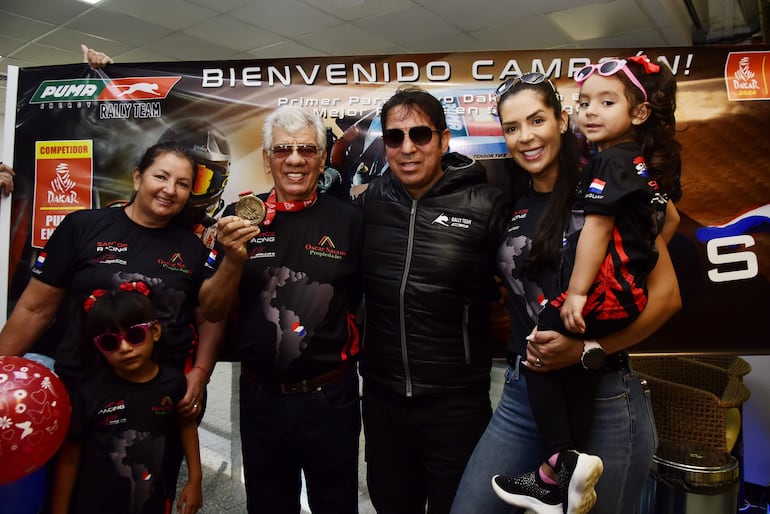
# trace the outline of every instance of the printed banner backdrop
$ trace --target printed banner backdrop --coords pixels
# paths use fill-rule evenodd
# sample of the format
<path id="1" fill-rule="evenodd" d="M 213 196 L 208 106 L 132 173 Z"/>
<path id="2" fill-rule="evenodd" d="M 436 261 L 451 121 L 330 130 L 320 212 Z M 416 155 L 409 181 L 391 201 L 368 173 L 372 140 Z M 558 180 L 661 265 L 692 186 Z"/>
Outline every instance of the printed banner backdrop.
<path id="1" fill-rule="evenodd" d="M 378 109 L 399 85 L 414 84 L 429 90 L 444 103 L 452 135 L 450 149 L 483 160 L 492 183 L 508 188 L 510 163 L 494 110 L 496 85 L 510 76 L 537 70 L 552 77 L 570 110 L 574 108 L 577 88 L 571 77 L 578 68 L 607 56 L 646 53 L 669 65 L 678 80 L 678 137 L 683 145 L 683 198 L 678 205 L 683 220 L 670 248 L 679 279 L 684 305 L 682 312 L 635 350 L 649 352 L 725 352 L 744 355 L 770 353 L 766 320 L 770 270 L 770 46 L 721 47 L 529 51 L 308 58 L 274 60 L 115 64 L 97 72 L 82 64 L 20 69 L 18 79 L 17 105 L 13 146 L 17 185 L 13 197 L 7 298 L 10 311 L 29 279 L 29 270 L 44 243 L 64 215 L 76 209 L 102 207 L 128 200 L 132 193 L 130 173 L 144 149 L 170 134 L 200 131 L 218 140 L 221 152 L 229 158 L 230 166 L 199 173 L 195 199 L 213 216 L 242 191 L 266 192 L 272 184 L 262 165 L 262 120 L 273 108 L 286 104 L 300 105 L 323 116 L 327 124 L 330 144 L 328 164 L 354 189 L 386 171 Z"/>

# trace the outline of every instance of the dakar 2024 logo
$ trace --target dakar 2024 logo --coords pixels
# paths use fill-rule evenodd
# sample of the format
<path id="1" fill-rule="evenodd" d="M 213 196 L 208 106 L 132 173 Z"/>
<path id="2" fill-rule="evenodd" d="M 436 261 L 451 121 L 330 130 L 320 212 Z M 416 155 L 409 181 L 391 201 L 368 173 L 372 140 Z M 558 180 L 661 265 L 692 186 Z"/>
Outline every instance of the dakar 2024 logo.
<path id="1" fill-rule="evenodd" d="M 725 80 L 728 99 L 734 101 L 770 100 L 770 78 L 765 75 L 770 63 L 770 52 L 732 52 L 728 55 L 725 65 Z"/>

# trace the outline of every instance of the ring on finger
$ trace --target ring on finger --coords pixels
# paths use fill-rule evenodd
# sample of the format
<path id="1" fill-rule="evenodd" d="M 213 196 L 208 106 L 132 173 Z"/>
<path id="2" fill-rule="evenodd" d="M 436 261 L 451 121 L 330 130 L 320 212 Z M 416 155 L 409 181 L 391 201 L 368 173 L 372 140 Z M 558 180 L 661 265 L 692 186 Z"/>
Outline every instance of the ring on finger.
<path id="1" fill-rule="evenodd" d="M 536 358 L 534 364 L 534 366 L 539 368 L 543 366 L 543 364 L 540 358 Z"/>

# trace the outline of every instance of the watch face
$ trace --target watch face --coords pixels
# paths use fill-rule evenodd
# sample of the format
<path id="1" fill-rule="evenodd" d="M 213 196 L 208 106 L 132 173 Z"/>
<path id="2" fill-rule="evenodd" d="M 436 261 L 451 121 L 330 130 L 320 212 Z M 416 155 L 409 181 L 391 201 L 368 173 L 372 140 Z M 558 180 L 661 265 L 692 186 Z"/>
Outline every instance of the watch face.
<path id="1" fill-rule="evenodd" d="M 604 363 L 606 359 L 606 356 L 604 352 L 601 348 L 593 348 L 588 350 L 583 354 L 582 358 L 582 362 L 584 366 L 588 369 L 593 370 L 599 369 Z"/>

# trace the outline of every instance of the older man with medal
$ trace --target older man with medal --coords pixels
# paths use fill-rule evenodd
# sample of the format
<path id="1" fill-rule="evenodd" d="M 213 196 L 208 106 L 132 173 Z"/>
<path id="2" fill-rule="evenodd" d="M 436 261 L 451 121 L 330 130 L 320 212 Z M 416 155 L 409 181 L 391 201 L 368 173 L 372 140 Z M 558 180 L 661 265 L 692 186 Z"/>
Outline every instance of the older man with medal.
<path id="1" fill-rule="evenodd" d="M 355 206 L 326 194 L 318 194 L 317 186 L 326 158 L 326 130 L 320 118 L 301 108 L 283 105 L 267 117 L 263 128 L 263 159 L 266 172 L 273 177 L 274 187 L 269 193 L 257 196 L 246 194 L 227 208 L 217 227 L 216 272 L 201 288 L 202 310 L 209 320 L 231 319 L 242 365 L 240 381 L 240 418 L 248 512 L 300 513 L 300 472 L 304 472 L 310 505 L 314 513 L 343 514 L 358 511 L 358 446 L 360 427 L 359 389 L 356 362 L 360 346 L 354 314 L 361 297 L 360 269 L 362 216 Z"/>
<path id="2" fill-rule="evenodd" d="M 249 192 L 239 194 L 239 199 L 235 206 L 235 215 L 245 221 L 249 222 L 253 225 L 258 225 L 265 219 L 266 209 L 264 202 L 258 197 Z"/>

